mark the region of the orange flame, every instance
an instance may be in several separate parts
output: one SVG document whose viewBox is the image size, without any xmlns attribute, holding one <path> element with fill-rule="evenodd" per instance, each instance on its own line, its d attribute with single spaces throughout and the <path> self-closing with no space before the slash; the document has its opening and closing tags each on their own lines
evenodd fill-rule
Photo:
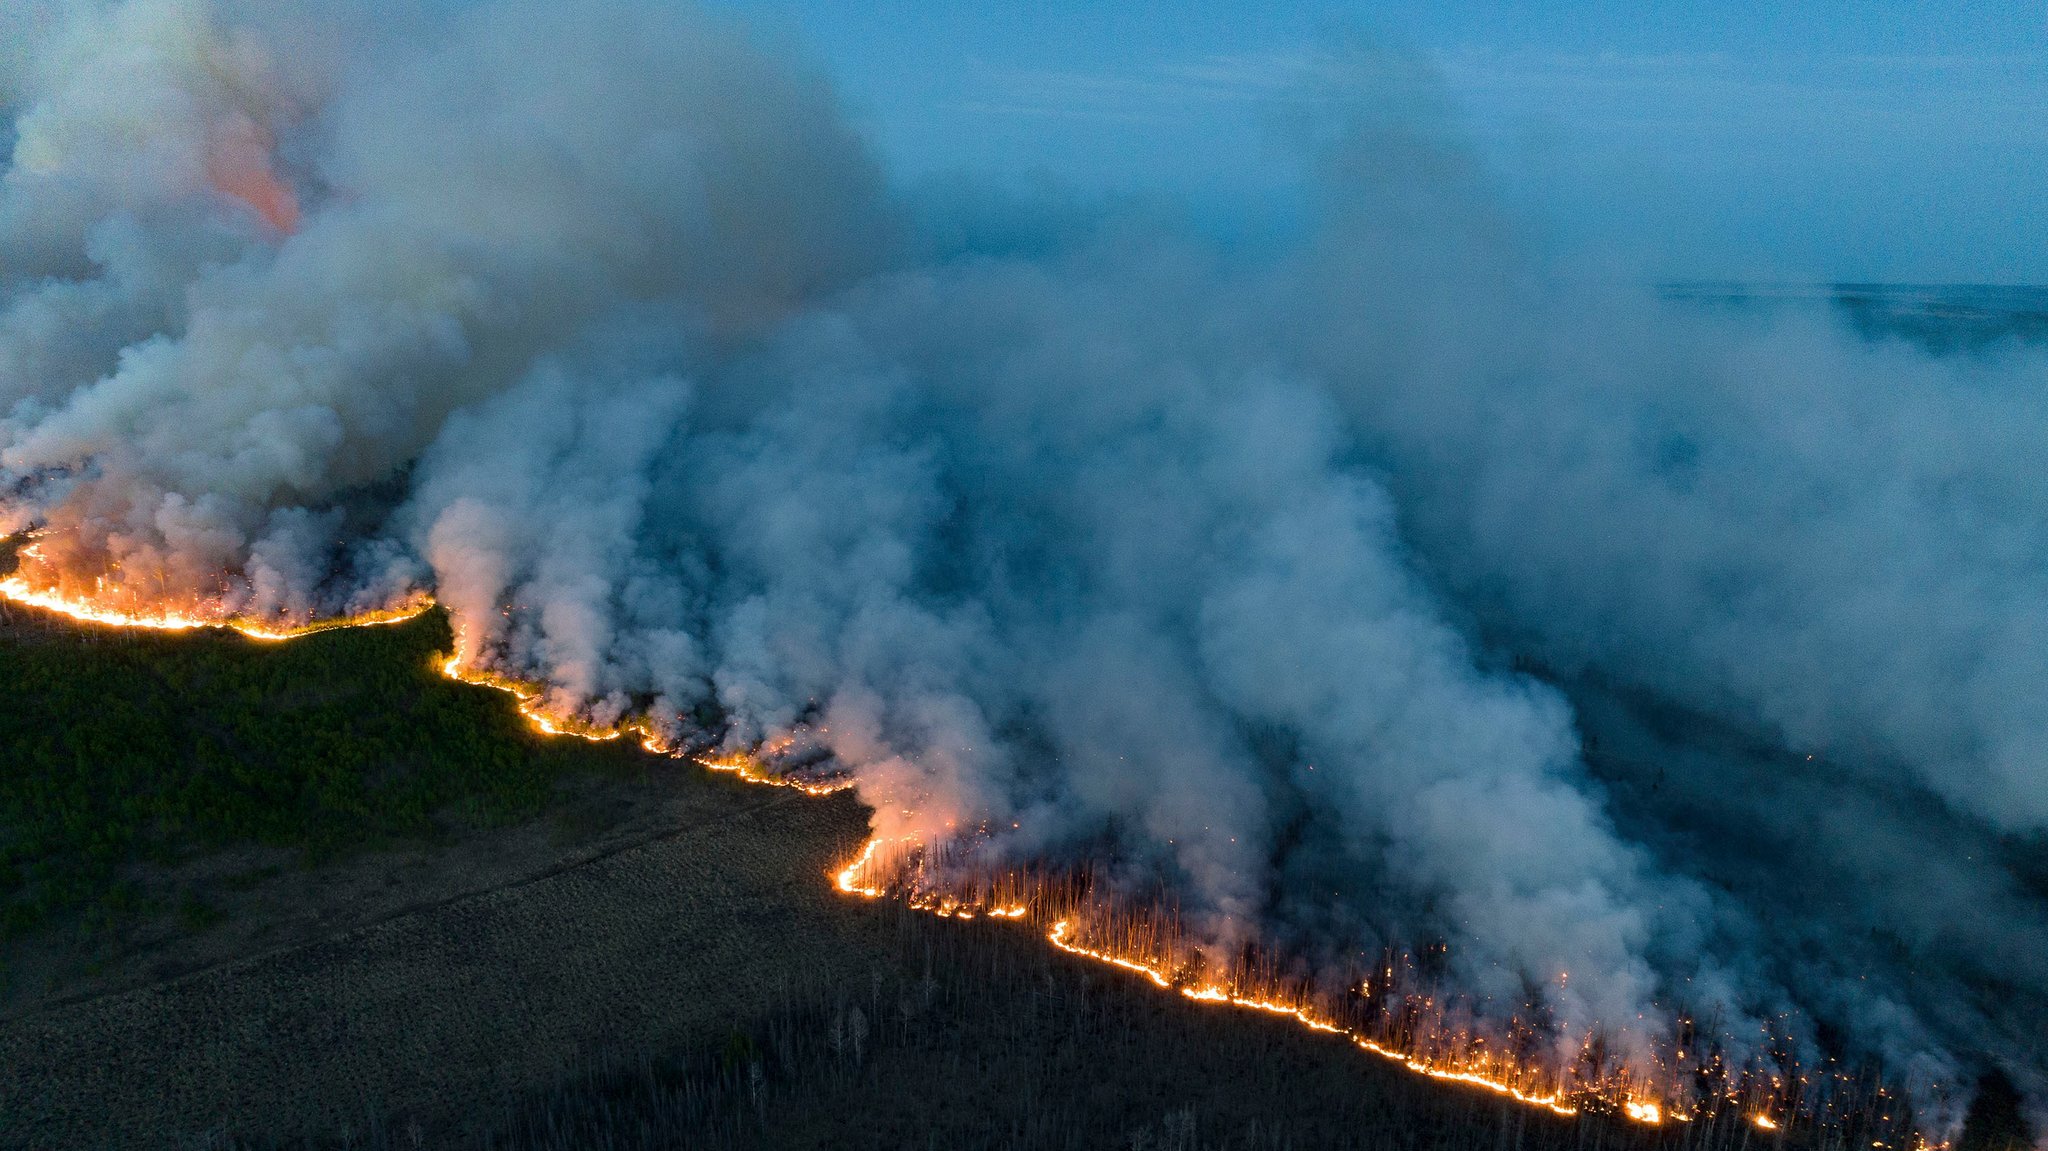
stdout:
<svg viewBox="0 0 2048 1151">
<path fill-rule="evenodd" d="M 343 628 L 390 625 L 414 619 L 434 606 L 430 597 L 417 596 L 390 607 L 296 623 L 263 621 L 224 613 L 211 615 L 166 608 L 126 611 L 72 599 L 52 590 L 35 588 L 18 575 L 0 579 L 0 598 L 64 616 L 78 622 L 108 627 L 177 632 L 212 628 L 230 630 L 259 641 L 276 642 Z"/>
<path fill-rule="evenodd" d="M 577 716 L 551 711 L 544 686 L 484 668 L 466 666 L 459 653 L 467 646 L 458 630 L 454 652 L 443 659 L 438 668 L 448 678 L 471 685 L 486 687 L 513 695 L 520 715 L 542 734 L 571 736 L 593 742 L 609 742 L 628 735 L 635 736 L 643 749 L 654 754 L 674 756 L 683 755 L 646 717 L 630 717 L 612 725 L 598 724 Z M 855 782 L 849 778 L 812 779 L 773 773 L 754 757 L 741 755 L 710 757 L 688 756 L 705 770 L 729 773 L 750 784 L 785 787 L 818 797 L 853 788 Z"/>
<path fill-rule="evenodd" d="M 1045 938 L 1056 949 L 1140 976 L 1159 989 L 1175 991 L 1193 1002 L 1218 1004 L 1285 1017 L 1312 1031 L 1343 1036 L 1360 1049 L 1400 1064 L 1409 1070 L 1442 1081 L 1466 1084 L 1566 1117 L 1577 1115 L 1581 1109 L 1567 1101 L 1561 1091 L 1530 1089 L 1528 1072 L 1502 1067 L 1498 1060 L 1480 1056 L 1459 1064 L 1433 1061 L 1385 1045 L 1318 1013 L 1309 1003 L 1277 994 L 1244 994 L 1216 981 L 1191 986 L 1176 980 L 1173 964 L 1130 950 L 1081 943 L 1075 919 L 1063 916 L 1051 922 Z M 1046 906 L 1061 903 L 1057 894 L 1040 890 L 1038 899 L 1018 899 L 1015 889 L 1029 884 L 1014 881 L 1006 897 L 999 883 L 984 894 L 950 895 L 915 889 L 897 894 L 909 906 L 945 917 L 972 918 L 977 911 L 995 918 L 1024 919 L 1033 905 Z M 875 837 L 832 876 L 835 888 L 845 894 L 876 900 L 890 894 L 893 883 L 877 875 L 890 869 L 889 843 Z M 1641 1122 L 1659 1123 L 1662 1108 L 1648 1103 L 1630 1107 L 1625 1114 Z M 917 842 L 913 839 L 895 841 L 900 850 Z"/>
</svg>

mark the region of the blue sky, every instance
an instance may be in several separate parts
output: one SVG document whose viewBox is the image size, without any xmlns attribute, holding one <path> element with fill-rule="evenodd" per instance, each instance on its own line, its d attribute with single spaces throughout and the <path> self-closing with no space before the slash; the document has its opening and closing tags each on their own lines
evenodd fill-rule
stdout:
<svg viewBox="0 0 2048 1151">
<path fill-rule="evenodd" d="M 912 179 L 962 170 L 1017 184 L 1169 197 L 1217 230 L 1256 234 L 1285 219 L 1296 171 L 1273 131 L 1276 108 L 1299 95 L 1319 48 L 1356 33 L 1430 63 L 1504 196 L 1560 243 L 1592 249 L 1658 276 L 2048 283 L 2048 4 L 1862 2 L 1671 4 L 1593 2 L 1440 5 L 1401 0 L 1369 6 L 1275 0 L 1258 3 L 1049 0 L 1012 6 L 939 0 L 717 0 L 822 58 L 896 172 Z"/>
</svg>

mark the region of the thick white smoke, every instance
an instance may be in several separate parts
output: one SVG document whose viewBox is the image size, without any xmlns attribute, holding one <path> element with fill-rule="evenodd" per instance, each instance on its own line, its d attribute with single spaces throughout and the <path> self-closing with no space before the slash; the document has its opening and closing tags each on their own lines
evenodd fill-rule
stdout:
<svg viewBox="0 0 2048 1151">
<path fill-rule="evenodd" d="M 12 410 L 1 464 L 48 487 L 71 530 L 51 537 L 68 568 L 118 568 L 138 594 L 217 592 L 224 571 L 237 610 L 307 612 L 324 591 L 271 569 L 330 527 L 297 511 L 392 476 L 430 444 L 452 410 L 502 389 L 537 357 L 601 324 L 668 322 L 707 341 L 734 338 L 868 263 L 884 231 L 878 178 L 816 79 L 780 67 L 710 17 L 635 5 L 599 21 L 558 4 L 479 10 L 418 26 L 394 16 L 340 26 L 307 20 L 285 35 L 200 3 L 155 1 L 52 9 L 18 87 L 25 95 L 0 205 L 8 304 L 1 354 Z M 356 58 L 333 58 L 307 45 L 349 39 L 368 46 Z"/>
<path fill-rule="evenodd" d="M 1295 253 L 1249 268 L 1143 222 L 1102 222 L 1028 255 L 929 254 L 820 79 L 689 6 L 622 0 L 323 15 L 219 0 L 76 1 L 0 12 L 0 88 L 12 152 L 0 184 L 0 529 L 40 528 L 22 578 L 118 605 L 303 617 L 430 590 L 452 611 L 465 660 L 545 684 L 553 711 L 831 758 L 857 778 L 882 832 L 987 833 L 991 850 L 1023 856 L 1102 848 L 1169 883 L 1210 933 L 1283 937 L 1302 950 L 1442 938 L 1460 987 L 1483 1005 L 1538 995 L 1569 1038 L 1596 1027 L 1637 1053 L 1685 1006 L 1744 1040 L 1787 1011 L 1928 1083 L 1993 1059 L 2039 1090 L 2048 1060 L 2048 907 L 2040 887 L 2045 679 L 2043 359 L 2036 349 L 1951 361 L 1811 323 L 1716 322 L 1617 287 L 1573 283 L 1523 257 L 1459 157 L 1369 103 L 1321 144 L 1324 219 Z"/>
</svg>

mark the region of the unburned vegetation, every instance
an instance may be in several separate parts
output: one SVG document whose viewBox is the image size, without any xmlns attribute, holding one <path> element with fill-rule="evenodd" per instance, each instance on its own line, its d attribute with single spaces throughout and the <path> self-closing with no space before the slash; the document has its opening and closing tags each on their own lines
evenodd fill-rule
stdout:
<svg viewBox="0 0 2048 1151">
<path fill-rule="evenodd" d="M 160 633 L 76 627 L 21 608 L 9 608 L 0 635 L 0 781 L 0 940 L 81 915 L 88 930 L 167 901 L 138 878 L 137 865 L 163 867 L 223 848 L 254 845 L 288 850 L 316 860 L 392 841 L 442 838 L 465 828 L 508 824 L 538 814 L 564 776 L 576 770 L 628 770 L 634 757 L 622 749 L 575 747 L 533 737 L 498 697 L 448 682 L 431 664 L 450 645 L 445 617 L 437 612 L 397 626 L 341 630 L 267 646 L 227 632 Z M 204 903 L 189 903 L 191 918 L 205 919 Z"/>
</svg>

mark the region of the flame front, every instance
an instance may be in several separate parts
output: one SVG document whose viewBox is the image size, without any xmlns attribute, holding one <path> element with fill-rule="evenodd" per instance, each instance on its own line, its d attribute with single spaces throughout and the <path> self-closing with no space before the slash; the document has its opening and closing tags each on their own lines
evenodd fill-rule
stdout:
<svg viewBox="0 0 2048 1151">
<path fill-rule="evenodd" d="M 1538 1072 L 1474 1050 L 1463 1059 L 1432 1059 L 1392 1046 L 1319 1012 L 1305 997 L 1274 986 L 1252 992 L 1238 984 L 1210 981 L 1186 982 L 1172 960 L 1159 957 L 1157 925 L 1100 903 L 1091 906 L 1057 884 L 1013 875 L 960 894 L 902 886 L 900 873 L 914 871 L 923 846 L 913 838 L 890 843 L 876 837 L 833 875 L 834 885 L 841 893 L 874 900 L 896 893 L 908 906 L 943 916 L 970 919 L 979 914 L 1002 919 L 1043 918 L 1034 911 L 1065 906 L 1050 922 L 1044 938 L 1055 949 L 1142 977 L 1159 990 L 1174 991 L 1192 1002 L 1225 1006 L 1284 1017 L 1311 1031 L 1345 1037 L 1358 1048 L 1433 1079 L 1471 1086 L 1568 1118 L 1581 1112 L 1559 1089 L 1537 1087 Z M 1123 923 L 1124 946 L 1084 941 L 1079 916 L 1092 914 L 1092 918 Z M 1662 1112 L 1656 1104 L 1631 1104 L 1624 1113 L 1640 1122 L 1658 1123 Z"/>
<path fill-rule="evenodd" d="M 233 631 L 256 641 L 277 642 L 344 628 L 391 625 L 413 620 L 435 606 L 430 597 L 416 596 L 384 608 L 296 623 L 267 621 L 201 609 L 150 608 L 125 610 L 69 598 L 54 590 L 38 589 L 17 575 L 0 580 L 0 598 L 60 615 L 81 623 L 118 628 L 178 632 L 213 628 Z"/>
</svg>

